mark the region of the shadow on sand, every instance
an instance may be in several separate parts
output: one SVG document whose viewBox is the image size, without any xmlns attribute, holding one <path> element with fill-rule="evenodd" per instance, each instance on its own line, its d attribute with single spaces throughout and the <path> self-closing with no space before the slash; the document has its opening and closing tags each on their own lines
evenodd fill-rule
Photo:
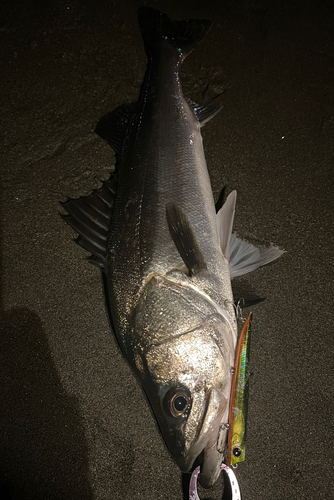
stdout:
<svg viewBox="0 0 334 500">
<path fill-rule="evenodd" d="M 40 318 L 35 313 L 25 308 L 16 308 L 2 314 L 1 321 L 0 350 L 0 380 L 1 394 L 0 417 L 0 490 L 7 499 L 24 500 L 52 500 L 67 499 L 89 500 L 93 498 L 88 479 L 88 450 L 77 398 L 67 395 L 62 386 L 52 359 L 46 336 Z"/>
</svg>

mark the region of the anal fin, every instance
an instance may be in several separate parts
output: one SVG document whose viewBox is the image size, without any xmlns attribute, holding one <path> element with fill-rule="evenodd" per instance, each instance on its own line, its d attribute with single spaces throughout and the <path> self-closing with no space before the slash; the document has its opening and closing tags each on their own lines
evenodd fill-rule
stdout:
<svg viewBox="0 0 334 500">
<path fill-rule="evenodd" d="M 199 122 L 201 127 L 203 126 L 210 120 L 219 113 L 223 106 L 218 102 L 214 100 L 209 103 L 210 104 L 204 105 L 200 105 L 196 103 L 189 98 L 185 98 L 189 106 L 193 112 Z"/>
</svg>

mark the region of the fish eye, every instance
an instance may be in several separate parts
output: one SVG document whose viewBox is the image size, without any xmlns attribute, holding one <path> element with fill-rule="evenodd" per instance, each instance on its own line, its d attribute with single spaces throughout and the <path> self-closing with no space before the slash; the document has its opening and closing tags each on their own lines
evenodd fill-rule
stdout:
<svg viewBox="0 0 334 500">
<path fill-rule="evenodd" d="M 177 389 L 173 394 L 169 395 L 168 402 L 168 407 L 171 415 L 175 417 L 179 417 L 185 414 L 189 407 L 190 399 L 186 391 L 182 389 Z"/>
</svg>

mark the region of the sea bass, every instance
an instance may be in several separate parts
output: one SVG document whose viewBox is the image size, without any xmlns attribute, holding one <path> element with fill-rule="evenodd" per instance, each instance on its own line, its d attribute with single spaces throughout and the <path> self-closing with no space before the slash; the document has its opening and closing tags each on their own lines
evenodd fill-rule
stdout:
<svg viewBox="0 0 334 500">
<path fill-rule="evenodd" d="M 205 106 L 198 105 L 183 96 L 179 75 L 181 63 L 210 28 L 210 22 L 201 20 L 172 21 L 165 15 L 151 8 L 141 7 L 137 14 L 148 60 L 144 82 L 137 102 L 121 106 L 101 119 L 95 131 L 112 146 L 116 153 L 116 170 L 100 190 L 94 191 L 90 196 L 62 203 L 69 214 L 63 217 L 79 234 L 77 242 L 92 254 L 91 259 L 103 272 L 109 301 L 112 325 L 122 351 L 141 383 L 148 398 L 169 451 L 183 472 L 190 471 L 199 456 L 202 463 L 199 480 L 203 486 L 210 487 L 216 482 L 224 458 L 232 377 L 237 339 L 237 326 L 231 278 L 252 270 L 277 258 L 282 252 L 274 247 L 261 250 L 231 235 L 237 193 L 232 192 L 217 215 L 205 159 L 200 129 L 222 107 L 215 102 Z"/>
</svg>

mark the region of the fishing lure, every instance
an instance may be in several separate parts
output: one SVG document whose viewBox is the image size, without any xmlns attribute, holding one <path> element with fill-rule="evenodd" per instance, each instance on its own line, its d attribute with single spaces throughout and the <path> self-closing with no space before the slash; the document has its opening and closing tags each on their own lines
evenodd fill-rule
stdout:
<svg viewBox="0 0 334 500">
<path fill-rule="evenodd" d="M 248 368 L 249 356 L 250 332 L 251 312 L 247 318 L 242 329 L 237 350 L 234 374 L 232 382 L 229 423 L 228 450 L 228 464 L 233 466 L 245 460 L 246 421 L 247 423 L 248 385 Z"/>
<path fill-rule="evenodd" d="M 229 498 L 232 500 L 241 500 L 241 494 L 237 479 L 233 470 L 230 466 L 234 466 L 239 463 L 245 461 L 245 450 L 246 428 L 247 413 L 248 393 L 248 371 L 250 336 L 250 332 L 251 312 L 245 322 L 241 332 L 238 344 L 233 378 L 232 383 L 229 422 L 228 455 L 228 465 L 222 463 L 221 468 L 228 481 L 225 485 L 224 492 L 224 499 Z M 189 487 L 189 500 L 200 500 L 197 491 L 197 478 L 200 472 L 200 467 L 197 467 L 192 474 Z"/>
</svg>

